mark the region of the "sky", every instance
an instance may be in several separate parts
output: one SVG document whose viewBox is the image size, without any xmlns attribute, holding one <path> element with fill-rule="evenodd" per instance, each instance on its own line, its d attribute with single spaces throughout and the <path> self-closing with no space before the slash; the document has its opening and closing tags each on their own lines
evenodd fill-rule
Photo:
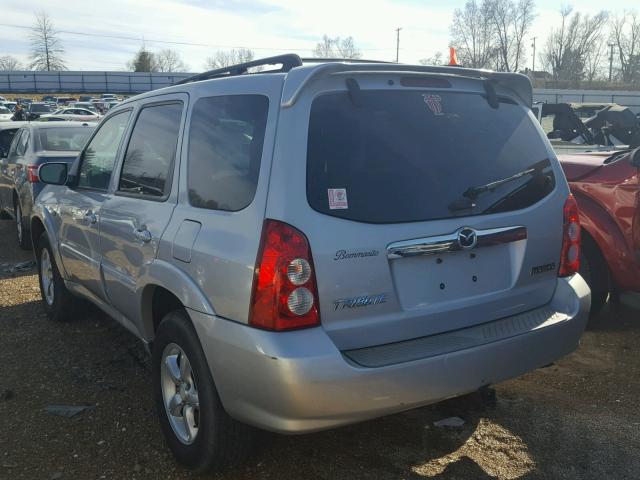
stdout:
<svg viewBox="0 0 640 480">
<path fill-rule="evenodd" d="M 12 55 L 25 63 L 29 58 L 29 31 L 15 26 L 32 26 L 35 12 L 44 11 L 50 16 L 65 47 L 64 58 L 69 70 L 125 70 L 127 63 L 143 43 L 151 51 L 169 48 L 177 51 L 192 72 L 203 71 L 206 58 L 219 50 L 241 47 L 253 49 L 257 58 L 291 52 L 307 57 L 324 34 L 331 36 L 353 37 L 364 58 L 379 60 L 396 60 L 396 28 L 400 27 L 400 62 L 413 63 L 448 49 L 449 29 L 455 8 L 464 6 L 464 0 L 447 1 L 427 0 L 325 0 L 312 2 L 303 0 L 105 0 L 2 0 L 0 23 L 0 55 Z M 536 36 L 539 49 L 551 27 L 558 23 L 560 7 L 568 2 L 557 0 L 536 0 L 536 19 L 530 37 Z M 593 0 L 568 3 L 583 12 L 593 14 L 605 7 L 613 13 L 621 13 L 634 3 L 628 0 L 609 0 L 605 3 Z M 109 38 L 92 36 L 97 34 L 129 38 Z"/>
</svg>

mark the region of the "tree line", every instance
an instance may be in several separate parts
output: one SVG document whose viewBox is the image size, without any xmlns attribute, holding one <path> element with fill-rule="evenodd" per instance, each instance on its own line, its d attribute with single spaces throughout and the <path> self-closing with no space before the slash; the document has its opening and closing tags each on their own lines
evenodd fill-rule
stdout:
<svg viewBox="0 0 640 480">
<path fill-rule="evenodd" d="M 463 66 L 510 72 L 526 72 L 533 70 L 547 74 L 555 80 L 578 82 L 615 81 L 627 84 L 640 84 L 640 15 L 633 10 L 615 14 L 603 10 L 595 14 L 584 13 L 564 5 L 558 13 L 557 21 L 545 38 L 535 37 L 532 29 L 536 16 L 535 0 L 467 0 L 464 6 L 455 10 L 450 30 L 450 46 L 456 47 L 459 61 Z M 13 56 L 0 56 L 0 70 L 66 70 L 65 48 L 49 16 L 44 11 L 36 14 L 30 37 L 31 50 L 28 64 L 23 65 Z M 177 51 L 170 49 L 150 50 L 143 44 L 126 66 L 130 71 L 145 72 L 182 72 L 190 70 Z M 310 53 L 315 58 L 361 58 L 362 54 L 353 37 L 331 37 L 324 35 Z M 207 57 L 203 66 L 206 70 L 252 61 L 255 57 L 254 51 L 246 48 L 236 48 L 228 50 L 220 50 Z M 443 55 L 438 53 L 432 57 L 419 60 L 423 64 L 444 64 Z"/>
<path fill-rule="evenodd" d="M 450 44 L 457 48 L 458 58 L 464 66 L 511 72 L 521 72 L 538 65 L 535 70 L 547 72 L 553 79 L 577 82 L 584 81 L 591 82 L 599 80 L 640 84 L 640 16 L 634 11 L 625 11 L 615 15 L 605 10 L 591 15 L 576 10 L 569 6 L 563 6 L 558 13 L 557 22 L 545 38 L 533 37 L 531 30 L 536 16 L 534 0 L 468 0 L 463 7 L 455 10 L 453 23 L 450 28 Z M 538 47 L 531 58 L 529 51 Z"/>
</svg>

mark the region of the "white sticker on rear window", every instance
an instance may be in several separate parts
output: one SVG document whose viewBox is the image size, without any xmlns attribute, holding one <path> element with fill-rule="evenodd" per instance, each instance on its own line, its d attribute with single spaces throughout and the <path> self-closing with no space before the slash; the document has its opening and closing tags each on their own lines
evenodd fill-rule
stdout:
<svg viewBox="0 0 640 480">
<path fill-rule="evenodd" d="M 328 189 L 329 208 L 333 210 L 334 209 L 348 209 L 347 193 L 345 188 L 341 188 L 337 189 Z"/>
</svg>

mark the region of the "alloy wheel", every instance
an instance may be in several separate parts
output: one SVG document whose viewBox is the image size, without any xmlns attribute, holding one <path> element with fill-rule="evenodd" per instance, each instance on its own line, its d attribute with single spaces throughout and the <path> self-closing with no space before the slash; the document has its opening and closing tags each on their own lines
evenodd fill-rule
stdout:
<svg viewBox="0 0 640 480">
<path fill-rule="evenodd" d="M 19 243 L 22 243 L 23 230 L 22 225 L 22 215 L 21 208 L 19 204 L 16 204 L 15 214 L 16 218 L 16 224 L 18 239 Z"/>
<path fill-rule="evenodd" d="M 170 343 L 165 348 L 162 355 L 160 379 L 163 401 L 169 422 L 176 437 L 184 444 L 188 445 L 194 442 L 198 433 L 200 416 L 198 391 L 190 361 L 181 347 L 174 343 Z"/>
<path fill-rule="evenodd" d="M 54 278 L 52 264 L 49 252 L 47 248 L 42 249 L 40 265 L 40 274 L 41 278 L 43 295 L 46 302 L 50 307 L 54 302 Z"/>
</svg>

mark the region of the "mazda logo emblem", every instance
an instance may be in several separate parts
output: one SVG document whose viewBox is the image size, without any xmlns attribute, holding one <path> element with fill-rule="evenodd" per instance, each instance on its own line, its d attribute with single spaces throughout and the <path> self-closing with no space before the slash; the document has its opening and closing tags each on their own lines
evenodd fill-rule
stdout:
<svg viewBox="0 0 640 480">
<path fill-rule="evenodd" d="M 474 248 L 477 244 L 477 234 L 475 230 L 468 227 L 464 227 L 458 231 L 458 242 L 459 246 L 463 249 L 470 249 Z"/>
</svg>

